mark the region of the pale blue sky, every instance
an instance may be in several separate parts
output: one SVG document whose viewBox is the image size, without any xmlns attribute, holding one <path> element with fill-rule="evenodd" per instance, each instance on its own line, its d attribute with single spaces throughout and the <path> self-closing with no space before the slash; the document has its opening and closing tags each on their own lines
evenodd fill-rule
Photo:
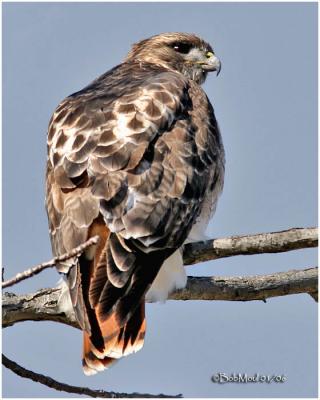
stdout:
<svg viewBox="0 0 320 400">
<path fill-rule="evenodd" d="M 210 75 L 204 87 L 213 104 L 222 132 L 226 153 L 225 188 L 216 213 L 207 233 L 213 237 L 280 230 L 295 227 L 316 226 L 317 217 L 317 3 L 28 3 L 7 4 L 3 6 L 3 263 L 8 277 L 36 263 L 50 259 L 51 254 L 44 203 L 44 177 L 46 154 L 46 130 L 51 113 L 62 98 L 79 89 L 123 59 L 132 43 L 160 32 L 173 31 L 195 32 L 212 44 L 222 62 L 222 71 L 218 78 Z M 269 300 L 266 304 L 259 302 L 240 303 L 222 302 L 168 302 L 164 305 L 147 305 L 147 338 L 142 351 L 119 362 L 113 369 L 89 378 L 83 375 L 81 365 L 81 334 L 77 330 L 53 323 L 24 323 L 5 330 L 3 336 L 4 353 L 24 366 L 70 384 L 123 392 L 182 393 L 188 397 L 317 397 L 317 304 L 306 294 Z M 316 253 L 314 249 L 281 254 L 230 258 L 189 267 L 187 273 L 197 275 L 241 275 L 260 274 L 316 265 Z M 4 369 L 3 374 L 3 397 L 64 397 L 68 396 L 22 378 Z M 287 375 L 287 382 L 282 384 L 214 385 L 209 378 L 216 372 L 238 372 Z M 21 293 L 55 285 L 59 276 L 52 270 L 14 287 L 14 291 Z"/>
</svg>

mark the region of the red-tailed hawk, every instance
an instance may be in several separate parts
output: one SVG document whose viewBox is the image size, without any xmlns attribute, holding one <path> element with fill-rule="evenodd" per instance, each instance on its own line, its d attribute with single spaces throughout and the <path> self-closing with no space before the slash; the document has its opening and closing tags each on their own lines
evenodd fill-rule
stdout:
<svg viewBox="0 0 320 400">
<path fill-rule="evenodd" d="M 116 359 L 139 350 L 143 344 L 145 332 L 145 301 L 164 301 L 172 290 L 186 286 L 186 277 L 180 249 L 185 241 L 199 238 L 214 210 L 223 185 L 224 167 L 224 152 L 221 138 L 212 106 L 201 87 L 209 71 L 220 71 L 220 63 L 209 44 L 193 34 L 167 33 L 151 37 L 134 45 L 123 63 L 108 71 L 83 89 L 71 95 L 61 102 L 52 116 L 48 130 L 48 150 L 46 202 L 52 246 L 54 255 L 65 253 L 97 234 L 100 238 L 99 243 L 76 259 L 57 265 L 58 271 L 65 274 L 73 307 L 84 336 L 83 353 L 83 370 L 89 375 L 108 367 Z"/>
</svg>

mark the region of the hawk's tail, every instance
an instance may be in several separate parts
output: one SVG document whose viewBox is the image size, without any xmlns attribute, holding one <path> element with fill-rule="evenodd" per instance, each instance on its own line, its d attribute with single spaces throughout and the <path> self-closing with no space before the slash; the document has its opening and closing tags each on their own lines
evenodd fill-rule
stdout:
<svg viewBox="0 0 320 400">
<path fill-rule="evenodd" d="M 146 327 L 145 316 L 145 293 L 151 284 L 164 260 L 158 255 L 147 255 L 137 250 L 133 251 L 128 248 L 125 242 L 114 233 L 109 233 L 104 221 L 96 220 L 91 227 L 90 236 L 99 235 L 100 240 L 93 254 L 89 252 L 82 254 L 79 258 L 79 280 L 81 296 L 83 307 L 75 308 L 76 313 L 79 321 L 83 320 L 84 339 L 83 346 L 83 367 L 85 374 L 90 375 L 107 368 L 119 358 L 138 351 L 143 346 Z"/>
</svg>

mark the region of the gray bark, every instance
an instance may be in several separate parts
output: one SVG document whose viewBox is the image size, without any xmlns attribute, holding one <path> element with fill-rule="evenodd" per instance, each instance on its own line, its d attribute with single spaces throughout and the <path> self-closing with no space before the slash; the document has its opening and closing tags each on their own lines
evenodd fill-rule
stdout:
<svg viewBox="0 0 320 400">
<path fill-rule="evenodd" d="M 237 301 L 265 300 L 272 297 L 281 296 L 292 294 L 305 293 L 309 294 L 317 301 L 318 268 L 310 268 L 303 270 L 293 270 L 286 272 L 264 275 L 240 277 L 188 277 L 187 287 L 170 295 L 170 299 L 175 300 L 214 300 Z M 44 289 L 32 294 L 20 295 L 5 292 L 2 297 L 3 307 L 3 327 L 10 326 L 18 322 L 27 321 L 39 321 L 43 320 L 63 323 L 74 327 L 79 328 L 78 324 L 72 311 L 67 314 L 60 308 L 59 299 L 62 290 L 58 288 L 50 288 Z"/>
<path fill-rule="evenodd" d="M 237 236 L 222 238 L 187 244 L 184 247 L 183 257 L 185 265 L 188 265 L 221 258 L 239 255 L 251 255 L 265 253 L 274 253 L 285 252 L 305 248 L 318 247 L 318 228 L 292 228 L 292 229 L 276 232 L 257 234 L 253 235 Z"/>
</svg>

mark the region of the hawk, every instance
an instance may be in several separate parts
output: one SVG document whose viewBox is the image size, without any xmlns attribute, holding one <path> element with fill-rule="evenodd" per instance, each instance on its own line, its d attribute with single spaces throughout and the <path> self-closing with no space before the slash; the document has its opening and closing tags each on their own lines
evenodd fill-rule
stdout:
<svg viewBox="0 0 320 400">
<path fill-rule="evenodd" d="M 72 306 L 79 324 L 83 331 L 83 371 L 89 376 L 108 367 L 117 359 L 139 350 L 143 345 L 146 327 L 145 301 L 164 301 L 173 290 L 185 287 L 187 279 L 182 260 L 181 249 L 184 242 L 199 239 L 216 207 L 218 197 L 223 187 L 224 169 L 224 150 L 213 108 L 201 85 L 210 71 L 220 72 L 220 62 L 210 45 L 194 34 L 180 33 L 165 33 L 148 38 L 134 45 L 123 62 L 105 73 L 83 89 L 69 96 L 58 105 L 49 123 L 47 140 L 48 154 L 46 177 L 46 203 L 52 247 L 55 256 L 65 253 L 96 235 L 100 236 L 98 244 L 86 250 L 81 256 L 57 265 L 57 270 L 65 275 Z"/>
</svg>

